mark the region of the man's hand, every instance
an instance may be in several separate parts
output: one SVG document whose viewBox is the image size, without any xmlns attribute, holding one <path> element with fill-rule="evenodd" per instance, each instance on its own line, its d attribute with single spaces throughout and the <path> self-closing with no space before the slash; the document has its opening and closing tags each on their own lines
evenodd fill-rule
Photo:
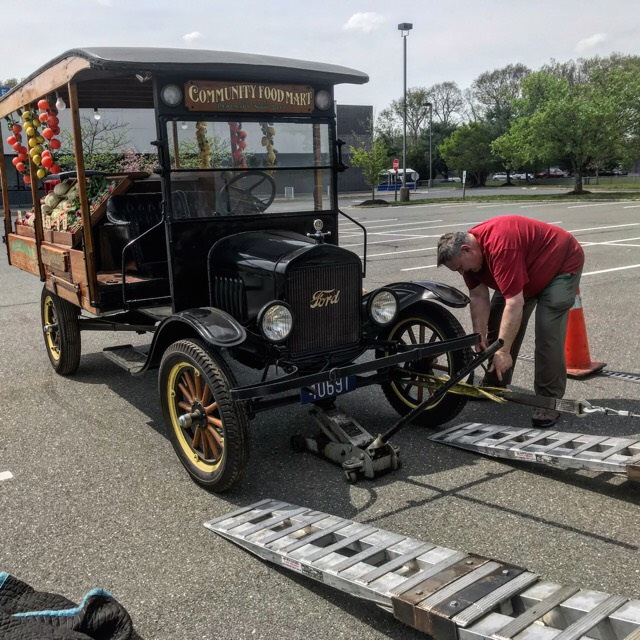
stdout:
<svg viewBox="0 0 640 640">
<path fill-rule="evenodd" d="M 473 346 L 476 352 L 477 353 L 481 353 L 485 351 L 488 347 L 487 335 L 482 335 L 481 338 L 480 342 Z"/>
<path fill-rule="evenodd" d="M 507 372 L 513 365 L 513 360 L 509 352 L 499 350 L 493 355 L 492 365 L 488 371 L 494 372 L 501 382 L 503 379 L 503 374 Z"/>
</svg>

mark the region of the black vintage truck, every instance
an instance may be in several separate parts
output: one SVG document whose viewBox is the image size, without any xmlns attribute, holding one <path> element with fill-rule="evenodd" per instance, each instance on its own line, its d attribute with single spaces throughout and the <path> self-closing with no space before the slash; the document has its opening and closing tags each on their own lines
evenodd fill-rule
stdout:
<svg viewBox="0 0 640 640">
<path fill-rule="evenodd" d="M 9 209 L 5 160 L 0 157 L 5 233 L 10 264 L 39 276 L 42 282 L 42 329 L 49 360 L 59 375 L 75 374 L 81 361 L 81 332 L 91 330 L 135 331 L 153 336 L 147 348 L 124 345 L 107 348 L 104 353 L 135 376 L 159 367 L 159 394 L 169 437 L 184 467 L 196 482 L 214 491 L 226 491 L 238 483 L 247 467 L 250 418 L 257 412 L 300 401 L 325 408 L 337 395 L 376 383 L 399 415 L 408 414 L 434 389 L 422 383 L 427 373 L 445 380 L 468 364 L 477 335 L 466 335 L 447 307 L 464 307 L 469 299 L 454 288 L 432 281 L 396 282 L 369 292 L 363 290 L 366 260 L 339 246 L 339 216 L 337 192 L 337 174 L 346 168 L 337 136 L 333 93 L 336 83 L 366 83 L 366 74 L 341 66 L 237 53 L 178 49 L 95 48 L 70 50 L 51 61 L 0 99 L 0 112 L 17 144 L 15 165 L 31 185 L 35 204 L 27 223 L 14 223 Z M 143 109 L 154 119 L 157 166 L 152 173 L 96 174 L 85 169 L 80 109 Z M 75 145 L 75 170 L 61 175 L 56 158 L 57 104 L 69 105 Z M 414 421 L 434 427 L 455 417 L 466 403 L 464 397 L 447 394 Z M 236 362 L 256 370 L 255 383 L 238 386 L 233 370 Z M 37 190 L 43 179 L 48 193 L 42 201 Z"/>
</svg>

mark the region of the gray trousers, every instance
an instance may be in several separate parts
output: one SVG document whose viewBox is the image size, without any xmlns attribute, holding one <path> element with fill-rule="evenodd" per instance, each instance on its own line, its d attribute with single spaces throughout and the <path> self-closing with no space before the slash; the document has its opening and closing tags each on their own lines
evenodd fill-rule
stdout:
<svg viewBox="0 0 640 640">
<path fill-rule="evenodd" d="M 518 355 L 524 338 L 530 316 L 535 308 L 535 363 L 534 386 L 536 395 L 558 398 L 562 398 L 565 392 L 567 376 L 564 350 L 569 312 L 574 303 L 579 286 L 582 270 L 575 274 L 561 274 L 555 277 L 537 297 L 525 298 L 521 325 L 510 350 L 513 361 L 513 367 L 503 375 L 502 384 L 510 384 Z M 499 336 L 500 325 L 505 305 L 505 298 L 496 290 L 492 297 L 488 325 L 488 344 L 494 342 Z M 494 373 L 486 373 L 483 384 L 490 386 L 500 383 Z"/>
</svg>

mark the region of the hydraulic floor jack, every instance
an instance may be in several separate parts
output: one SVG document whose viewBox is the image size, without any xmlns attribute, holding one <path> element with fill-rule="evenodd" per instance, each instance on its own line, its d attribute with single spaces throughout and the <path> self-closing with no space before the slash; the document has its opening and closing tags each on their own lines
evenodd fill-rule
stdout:
<svg viewBox="0 0 640 640">
<path fill-rule="evenodd" d="M 418 415 L 440 400 L 449 391 L 495 353 L 503 345 L 502 341 L 498 340 L 487 349 L 475 357 L 462 369 L 440 386 L 420 404 L 404 416 L 383 434 L 374 437 L 354 419 L 338 409 L 332 400 L 317 404 L 311 411 L 311 415 L 320 428 L 320 432 L 313 436 L 296 435 L 291 438 L 291 443 L 295 451 L 309 451 L 320 455 L 341 466 L 349 483 L 355 483 L 360 475 L 370 479 L 396 469 L 400 467 L 400 451 L 398 447 L 389 442 L 390 438 Z"/>
</svg>

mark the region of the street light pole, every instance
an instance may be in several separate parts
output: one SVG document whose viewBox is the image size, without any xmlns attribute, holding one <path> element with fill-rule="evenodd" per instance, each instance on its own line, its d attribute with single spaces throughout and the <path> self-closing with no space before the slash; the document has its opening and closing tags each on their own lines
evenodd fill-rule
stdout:
<svg viewBox="0 0 640 640">
<path fill-rule="evenodd" d="M 412 23 L 401 23 L 397 26 L 400 31 L 403 39 L 403 74 L 404 78 L 403 91 L 403 142 L 402 165 L 403 174 L 402 179 L 402 187 L 400 193 L 400 201 L 409 201 L 409 191 L 406 185 L 406 138 L 407 116 L 407 37 L 409 32 L 413 27 Z"/>
<path fill-rule="evenodd" d="M 432 174 L 432 119 L 433 105 L 431 102 L 427 102 L 426 105 L 429 109 L 429 163 L 429 180 L 428 185 L 431 189 L 433 185 Z"/>
</svg>

